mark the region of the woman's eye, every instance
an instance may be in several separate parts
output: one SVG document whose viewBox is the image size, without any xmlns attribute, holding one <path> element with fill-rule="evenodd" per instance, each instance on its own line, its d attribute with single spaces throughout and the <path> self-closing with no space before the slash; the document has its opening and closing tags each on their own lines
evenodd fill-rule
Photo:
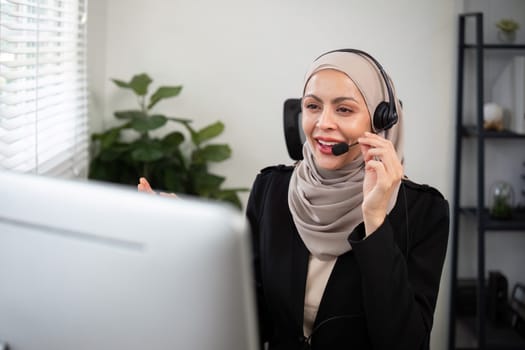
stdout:
<svg viewBox="0 0 525 350">
<path fill-rule="evenodd" d="M 352 111 L 352 110 L 346 107 L 339 107 L 337 110 L 338 112 L 343 113 L 351 113 Z"/>
<path fill-rule="evenodd" d="M 313 110 L 315 110 L 319 108 L 319 106 L 315 104 L 311 103 L 309 104 L 307 104 L 305 105 L 306 109 Z"/>
</svg>

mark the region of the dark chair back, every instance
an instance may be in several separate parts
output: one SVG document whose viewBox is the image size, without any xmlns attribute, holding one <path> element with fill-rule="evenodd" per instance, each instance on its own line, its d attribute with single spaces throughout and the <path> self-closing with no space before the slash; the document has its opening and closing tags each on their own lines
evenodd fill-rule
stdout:
<svg viewBox="0 0 525 350">
<path fill-rule="evenodd" d="M 284 103 L 284 109 L 283 116 L 285 140 L 289 156 L 294 160 L 303 160 L 302 147 L 305 140 L 304 134 L 302 133 L 301 122 L 301 99 L 293 98 L 291 99 L 287 99 Z"/>
</svg>

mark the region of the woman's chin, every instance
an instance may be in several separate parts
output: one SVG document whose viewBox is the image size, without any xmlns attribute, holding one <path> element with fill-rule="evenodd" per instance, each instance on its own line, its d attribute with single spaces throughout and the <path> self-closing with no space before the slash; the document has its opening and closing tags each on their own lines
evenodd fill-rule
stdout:
<svg viewBox="0 0 525 350">
<path fill-rule="evenodd" d="M 329 156 L 323 155 L 318 155 L 315 159 L 316 164 L 318 168 L 320 168 L 324 170 L 336 170 L 341 168 L 345 165 L 342 159 L 338 158 L 338 157 L 333 155 Z"/>
</svg>

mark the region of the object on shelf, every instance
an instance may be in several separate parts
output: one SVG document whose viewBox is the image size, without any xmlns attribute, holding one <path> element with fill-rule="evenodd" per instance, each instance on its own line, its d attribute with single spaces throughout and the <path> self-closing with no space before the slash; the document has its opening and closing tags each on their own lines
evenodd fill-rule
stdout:
<svg viewBox="0 0 525 350">
<path fill-rule="evenodd" d="M 508 118 L 508 128 L 512 131 L 521 134 L 525 134 L 525 56 L 516 56 L 511 59 L 510 63 L 506 66 L 496 80 L 492 88 L 493 101 L 503 108 L 504 119 L 506 124 Z"/>
<path fill-rule="evenodd" d="M 514 286 L 512 293 L 510 304 L 511 312 L 512 313 L 511 320 L 511 325 L 521 336 L 525 337 L 525 285 L 518 283 Z"/>
<path fill-rule="evenodd" d="M 476 315 L 477 299 L 477 280 L 474 278 L 461 278 L 457 280 L 456 305 L 456 312 L 458 316 L 470 316 L 474 317 Z"/>
<path fill-rule="evenodd" d="M 498 104 L 494 103 L 485 103 L 484 106 L 484 130 L 490 130 L 501 131 L 504 129 L 503 116 L 503 109 Z"/>
<path fill-rule="evenodd" d="M 502 19 L 495 24 L 498 29 L 498 38 L 501 42 L 506 43 L 513 43 L 516 38 L 516 31 L 520 28 L 519 23 L 512 19 Z"/>
<path fill-rule="evenodd" d="M 487 319 L 491 321 L 494 327 L 507 326 L 510 324 L 508 300 L 507 301 L 508 287 L 508 281 L 505 275 L 499 271 L 488 271 L 487 296 L 486 305 Z M 477 310 L 477 280 L 474 278 L 461 278 L 457 280 L 456 305 L 456 314 L 461 317 L 475 317 Z"/>
<path fill-rule="evenodd" d="M 500 181 L 493 184 L 490 189 L 490 203 L 489 201 L 490 214 L 492 218 L 501 220 L 508 219 L 512 218 L 512 210 L 514 203 L 514 191 L 512 187 L 508 182 Z"/>
<path fill-rule="evenodd" d="M 525 186 L 524 186 L 521 192 L 522 196 L 523 197 L 524 197 L 522 204 L 519 206 L 525 208 Z M 522 175 L 522 178 L 525 182 L 525 171 Z M 525 162 L 523 162 L 523 166 L 525 167 Z"/>
<path fill-rule="evenodd" d="M 509 322 L 508 311 L 508 302 L 507 298 L 508 288 L 508 281 L 505 275 L 504 275 L 499 271 L 489 271 L 488 286 L 488 299 L 487 308 L 488 318 L 496 327 L 507 326 Z"/>
</svg>

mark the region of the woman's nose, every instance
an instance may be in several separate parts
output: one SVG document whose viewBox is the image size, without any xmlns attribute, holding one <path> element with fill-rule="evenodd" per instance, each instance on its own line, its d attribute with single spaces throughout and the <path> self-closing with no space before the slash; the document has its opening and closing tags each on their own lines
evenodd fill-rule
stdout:
<svg viewBox="0 0 525 350">
<path fill-rule="evenodd" d="M 320 115 L 318 120 L 317 122 L 317 126 L 321 129 L 335 129 L 336 127 L 335 119 L 333 114 L 331 110 L 327 108 L 325 108 Z"/>
</svg>

